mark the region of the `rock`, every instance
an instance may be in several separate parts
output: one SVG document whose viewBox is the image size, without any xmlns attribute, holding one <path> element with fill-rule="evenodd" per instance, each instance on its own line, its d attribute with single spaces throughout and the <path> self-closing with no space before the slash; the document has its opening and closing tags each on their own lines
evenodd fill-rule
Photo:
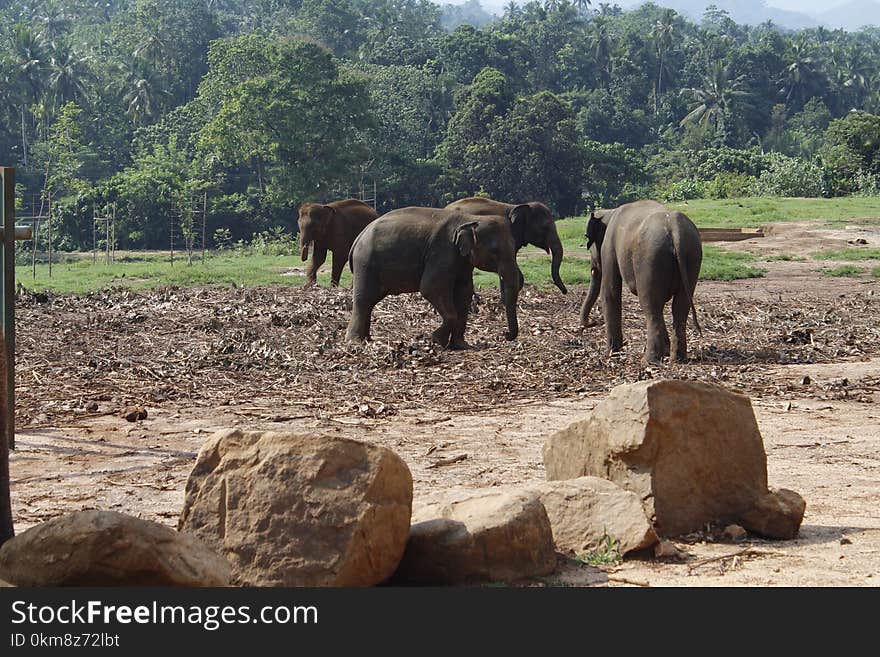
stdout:
<svg viewBox="0 0 880 657">
<path fill-rule="evenodd" d="M 766 538 L 787 540 L 797 536 L 804 515 L 806 504 L 803 498 L 796 492 L 785 489 L 779 489 L 775 491 L 770 491 L 758 498 L 753 508 L 741 514 L 741 522 L 746 529 Z"/>
<path fill-rule="evenodd" d="M 34 526 L 4 543 L 0 549 L 0 578 L 19 586 L 228 586 L 231 580 L 231 568 L 228 562 L 194 536 L 179 532 L 160 524 L 114 512 L 90 510 L 65 515 Z"/>
<path fill-rule="evenodd" d="M 840 545 L 848 545 L 852 544 L 852 540 L 846 537 L 841 537 L 839 541 Z"/>
<path fill-rule="evenodd" d="M 390 450 L 342 438 L 325 435 L 229 430 L 216 433 L 203 445 L 186 486 L 186 498 L 178 527 L 197 535 L 230 559 L 237 581 L 248 586 L 369 586 L 384 581 L 395 571 L 405 547 L 409 530 L 412 501 L 412 477 L 405 463 Z"/>
<path fill-rule="evenodd" d="M 675 559 L 682 560 L 686 558 L 687 554 L 670 541 L 666 540 L 662 540 L 654 546 L 654 557 L 660 559 Z"/>
<path fill-rule="evenodd" d="M 552 528 L 554 542 L 557 550 L 577 555 L 600 548 L 606 535 L 616 539 L 621 555 L 650 547 L 659 540 L 646 516 L 639 497 L 635 493 L 625 490 L 613 482 L 595 477 L 582 477 L 575 479 L 529 484 L 524 489 L 537 495 L 545 508 Z"/>
<path fill-rule="evenodd" d="M 473 584 L 483 582 L 508 582 L 530 577 L 546 575 L 555 570 L 556 562 L 551 526 L 545 509 L 536 494 L 515 490 L 486 489 L 450 491 L 431 495 L 414 503 L 412 523 L 405 553 L 393 581 L 397 583 L 432 585 Z"/>
<path fill-rule="evenodd" d="M 14 585 L 4 580 L 0 579 L 0 588 L 3 588 L 14 587 Z"/>
<path fill-rule="evenodd" d="M 120 412 L 119 416 L 130 422 L 140 421 L 147 418 L 147 411 L 142 407 L 134 406 L 132 407 L 127 407 Z"/>
<path fill-rule="evenodd" d="M 90 412 L 94 412 L 99 410 L 99 405 L 96 401 L 91 401 L 86 404 L 85 409 L 85 410 Z"/>
<path fill-rule="evenodd" d="M 742 526 L 735 524 L 730 524 L 724 528 L 723 533 L 726 538 L 732 541 L 743 541 L 747 536 L 747 531 Z"/>
<path fill-rule="evenodd" d="M 718 386 L 692 381 L 670 380 L 652 380 L 618 386 L 587 418 L 551 435 L 544 447 L 544 463 L 549 480 L 572 479 L 586 475 L 609 479 L 639 496 L 659 536 L 674 536 L 699 530 L 713 522 L 738 522 L 748 529 L 761 524 L 758 520 L 763 512 L 773 515 L 766 521 L 774 526 L 784 522 L 773 505 L 761 501 L 768 493 L 766 461 L 763 443 L 749 398 Z M 750 514 L 748 524 L 742 514 Z"/>
</svg>

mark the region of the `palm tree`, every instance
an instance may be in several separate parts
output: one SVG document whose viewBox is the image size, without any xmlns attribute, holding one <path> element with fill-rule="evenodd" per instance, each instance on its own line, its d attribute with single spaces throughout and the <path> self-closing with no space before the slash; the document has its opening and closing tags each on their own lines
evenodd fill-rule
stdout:
<svg viewBox="0 0 880 657">
<path fill-rule="evenodd" d="M 813 95 L 812 91 L 816 86 L 817 79 L 820 75 L 817 66 L 815 55 L 816 50 L 815 46 L 805 35 L 801 35 L 799 39 L 791 42 L 787 56 L 787 64 L 780 81 L 782 85 L 780 93 L 785 93 L 785 104 L 789 105 L 794 97 L 802 103 Z"/>
<path fill-rule="evenodd" d="M 39 34 L 27 25 L 20 23 L 13 26 L 12 41 L 12 54 L 21 79 L 29 90 L 32 102 L 37 102 L 42 95 L 45 81 L 45 72 L 48 58 L 45 49 L 45 45 Z"/>
<path fill-rule="evenodd" d="M 674 35 L 674 25 L 672 19 L 672 12 L 667 12 L 663 19 L 657 20 L 652 29 L 651 35 L 654 41 L 655 49 L 658 59 L 658 74 L 657 87 L 655 95 L 655 115 L 659 110 L 659 97 L 662 93 L 663 74 L 664 64 L 664 56 L 672 47 Z"/>
<path fill-rule="evenodd" d="M 712 125 L 716 139 L 723 141 L 727 135 L 727 122 L 736 105 L 747 107 L 746 99 L 751 95 L 745 88 L 745 76 L 741 75 L 731 80 L 730 65 L 726 66 L 715 60 L 708 75 L 704 77 L 702 88 L 683 88 L 680 94 L 693 96 L 694 104 L 690 111 L 680 122 L 681 128 L 689 124 Z"/>
<path fill-rule="evenodd" d="M 589 35 L 590 50 L 594 60 L 600 72 L 600 77 L 603 85 L 607 86 L 613 69 L 613 63 L 612 58 L 614 47 L 614 42 L 610 32 L 607 18 L 600 16 L 594 19 L 590 24 Z"/>
<path fill-rule="evenodd" d="M 54 106 L 59 107 L 70 100 L 84 106 L 89 99 L 85 83 L 90 74 L 87 64 L 88 58 L 80 56 L 65 39 L 56 43 L 49 61 L 48 91 L 51 95 Z"/>
</svg>

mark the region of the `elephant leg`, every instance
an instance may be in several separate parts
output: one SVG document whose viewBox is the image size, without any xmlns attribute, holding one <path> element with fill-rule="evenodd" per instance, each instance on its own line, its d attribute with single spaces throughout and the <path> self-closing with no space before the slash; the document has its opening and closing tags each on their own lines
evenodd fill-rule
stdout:
<svg viewBox="0 0 880 657">
<path fill-rule="evenodd" d="M 672 358 L 678 362 L 685 362 L 687 359 L 687 341 L 686 328 L 688 316 L 690 309 L 690 300 L 684 291 L 680 291 L 673 297 L 672 310 L 674 334 L 674 340 L 672 352 Z"/>
<path fill-rule="evenodd" d="M 453 291 L 447 288 L 423 287 L 421 293 L 431 304 L 441 317 L 443 321 L 440 327 L 432 333 L 432 340 L 441 346 L 455 348 L 450 343 L 451 338 L 457 334 L 459 318 L 453 296 Z"/>
<path fill-rule="evenodd" d="M 473 281 L 472 277 L 467 277 L 458 281 L 454 290 L 453 297 L 455 308 L 459 319 L 458 323 L 451 332 L 450 348 L 455 349 L 467 349 L 469 346 L 464 339 L 470 302 L 474 293 Z"/>
<path fill-rule="evenodd" d="M 640 300 L 640 304 L 646 318 L 646 334 L 647 340 L 645 356 L 645 360 L 650 363 L 659 363 L 664 357 L 669 355 L 670 347 L 669 337 L 663 314 L 663 304 L 651 299 Z"/>
<path fill-rule="evenodd" d="M 601 289 L 602 309 L 606 330 L 606 340 L 607 350 L 609 354 L 622 350 L 623 344 L 622 321 L 622 277 L 616 262 L 610 262 L 608 271 L 603 273 L 603 280 Z"/>
<path fill-rule="evenodd" d="M 384 296 L 374 291 L 366 289 L 367 285 L 355 282 L 352 298 L 352 313 L 346 335 L 348 341 L 362 342 L 370 340 L 371 318 L 372 312 L 375 306 Z"/>
<path fill-rule="evenodd" d="M 317 284 L 317 273 L 319 269 L 325 262 L 327 255 L 327 249 L 324 247 L 319 247 L 315 244 L 313 248 L 313 253 L 312 260 L 308 265 L 306 277 L 307 279 L 306 286 L 312 286 Z"/>
<path fill-rule="evenodd" d="M 499 302 L 503 305 L 505 302 L 505 284 L 503 279 L 499 275 L 499 292 L 500 290 Z M 518 267 L 519 285 L 520 292 L 524 286 L 524 276 Z"/>
<path fill-rule="evenodd" d="M 333 251 L 332 264 L 331 283 L 331 287 L 338 287 L 340 282 L 341 276 L 347 262 L 347 251 L 344 256 Z"/>
</svg>

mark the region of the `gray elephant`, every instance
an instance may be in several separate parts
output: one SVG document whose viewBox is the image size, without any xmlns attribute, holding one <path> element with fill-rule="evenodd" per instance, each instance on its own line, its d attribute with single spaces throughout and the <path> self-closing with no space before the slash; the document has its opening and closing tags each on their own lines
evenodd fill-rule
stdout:
<svg viewBox="0 0 880 657">
<path fill-rule="evenodd" d="M 508 283 L 505 295 L 508 328 L 506 338 L 513 341 L 518 335 L 516 307 L 520 287 L 515 247 L 509 221 L 505 217 L 469 215 L 450 210 L 410 207 L 389 212 L 367 226 L 354 243 L 348 260 L 354 276 L 352 313 L 346 336 L 351 342 L 370 339 L 371 314 L 376 304 L 387 295 L 418 292 L 432 304 L 443 320 L 442 324 L 432 335 L 435 342 L 453 349 L 467 349 L 464 337 L 469 306 L 473 293 L 473 268 L 496 272 Z"/>
<path fill-rule="evenodd" d="M 358 199 L 348 199 L 324 204 L 306 203 L 300 206 L 298 220 L 302 259 L 305 263 L 309 256 L 309 248 L 313 247 L 312 261 L 307 270 L 307 286 L 316 285 L 318 269 L 324 264 L 328 250 L 333 254 L 331 277 L 331 287 L 338 286 L 352 245 L 358 235 L 367 225 L 378 217 L 378 213 L 370 206 Z"/>
<path fill-rule="evenodd" d="M 646 317 L 647 343 L 645 358 L 649 363 L 670 355 L 670 339 L 663 316 L 664 305 L 671 299 L 675 343 L 671 349 L 674 360 L 683 361 L 687 358 L 686 327 L 688 312 L 692 311 L 696 328 L 700 330 L 693 302 L 693 297 L 702 261 L 702 245 L 698 229 L 685 214 L 669 210 L 657 201 L 644 200 L 623 205 L 615 209 L 591 214 L 586 226 L 587 245 L 591 254 L 591 284 L 581 309 L 581 325 L 587 328 L 590 313 L 601 291 L 608 353 L 619 351 L 623 344 L 621 310 L 623 282 L 639 299 L 639 304 Z"/>
<path fill-rule="evenodd" d="M 474 215 L 491 216 L 506 216 L 510 222 L 517 252 L 528 243 L 543 249 L 552 256 L 551 263 L 551 277 L 554 283 L 563 294 L 567 293 L 567 289 L 560 275 L 560 268 L 563 257 L 563 249 L 552 214 L 547 206 L 539 202 L 533 202 L 517 205 L 505 203 L 482 197 L 472 197 L 455 201 L 445 208 Z M 502 297 L 504 295 L 502 282 Z"/>
</svg>

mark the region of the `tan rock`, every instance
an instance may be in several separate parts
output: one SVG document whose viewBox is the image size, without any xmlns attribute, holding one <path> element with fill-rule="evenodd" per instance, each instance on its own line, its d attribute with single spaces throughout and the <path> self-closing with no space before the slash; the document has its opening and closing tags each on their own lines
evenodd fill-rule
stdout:
<svg viewBox="0 0 880 657">
<path fill-rule="evenodd" d="M 673 559 L 682 560 L 686 558 L 687 554 L 670 541 L 666 540 L 662 540 L 654 546 L 654 554 L 655 558 L 666 559 Z"/>
<path fill-rule="evenodd" d="M 740 519 L 745 528 L 763 537 L 774 539 L 791 539 L 797 536 L 802 521 L 806 506 L 804 499 L 796 492 L 785 489 L 779 489 L 760 496 L 752 508 L 741 514 Z"/>
<path fill-rule="evenodd" d="M 743 541 L 747 536 L 747 531 L 741 526 L 737 524 L 730 524 L 724 528 L 723 533 L 725 538 L 734 541 Z"/>
<path fill-rule="evenodd" d="M 544 460 L 548 480 L 571 479 L 586 475 L 606 478 L 638 494 L 659 536 L 673 536 L 702 529 L 707 523 L 738 521 L 767 493 L 766 457 L 761 437 L 749 398 L 716 386 L 693 381 L 653 380 L 618 386 L 587 418 L 551 435 L 544 447 Z M 773 529 L 784 523 L 776 518 Z"/>
<path fill-rule="evenodd" d="M 412 477 L 405 463 L 390 450 L 342 438 L 322 435 L 232 430 L 218 432 L 202 447 L 186 487 L 186 497 L 179 528 L 192 532 L 223 553 L 231 563 L 238 582 L 253 586 L 369 586 L 382 582 L 395 571 L 407 542 L 412 502 Z"/>
<path fill-rule="evenodd" d="M 645 549 L 657 542 L 657 536 L 647 518 L 640 499 L 635 493 L 625 490 L 613 482 L 595 477 L 581 477 L 576 479 L 528 484 L 524 489 L 538 495 L 546 510 L 552 529 L 554 542 L 557 550 L 577 555 L 600 548 L 606 535 L 616 539 L 621 555 L 634 551 Z"/>
<path fill-rule="evenodd" d="M 231 579 L 231 567 L 227 561 L 194 536 L 179 532 L 160 524 L 114 512 L 93 510 L 73 513 L 34 526 L 4 543 L 0 549 L 0 578 L 19 586 L 227 586 Z"/>
<path fill-rule="evenodd" d="M 550 523 L 543 505 L 535 494 L 514 490 L 487 489 L 450 491 L 431 495 L 415 502 L 410 533 L 405 553 L 394 579 L 395 583 L 438 585 L 443 584 L 468 584 L 484 582 L 507 582 L 551 573 L 555 569 L 556 560 Z"/>
</svg>

